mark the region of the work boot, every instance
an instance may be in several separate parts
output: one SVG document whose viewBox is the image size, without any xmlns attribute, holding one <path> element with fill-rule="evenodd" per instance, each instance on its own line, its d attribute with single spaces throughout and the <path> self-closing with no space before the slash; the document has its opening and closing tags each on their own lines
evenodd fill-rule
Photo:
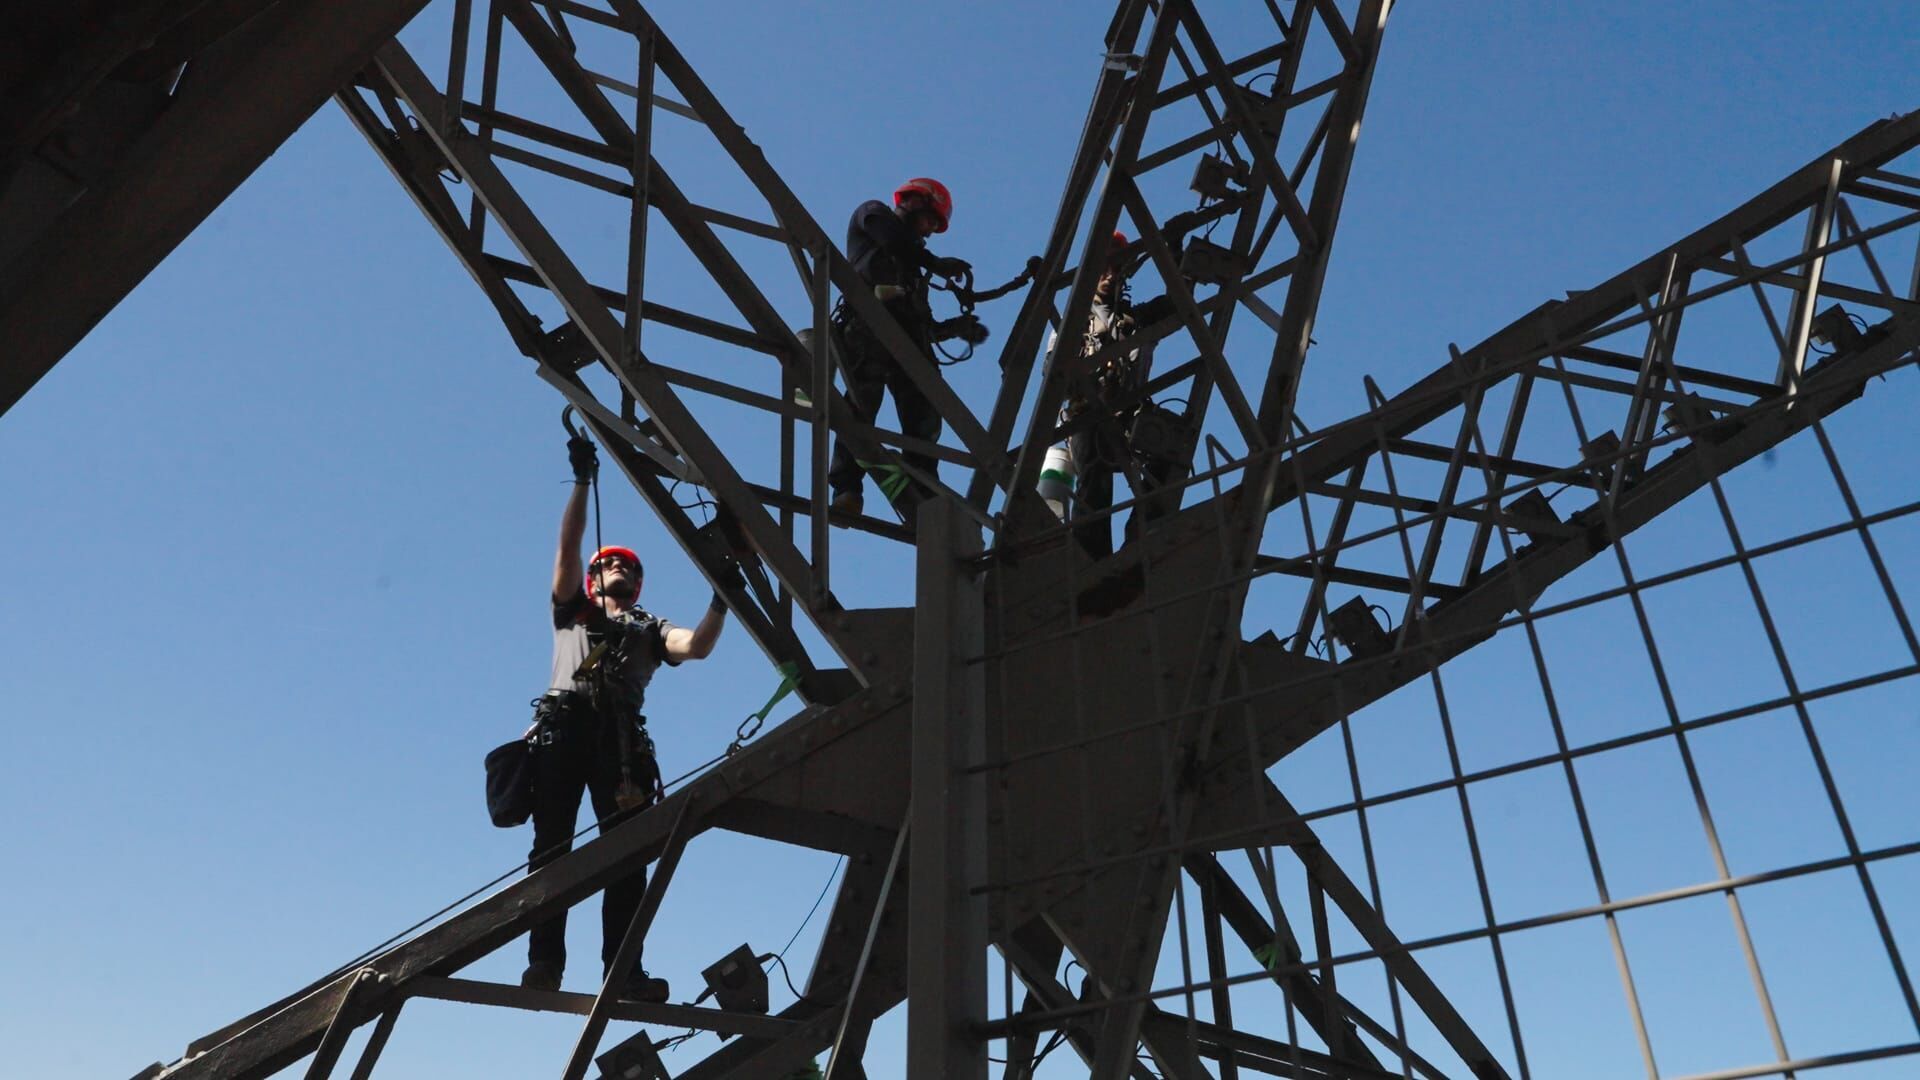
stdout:
<svg viewBox="0 0 1920 1080">
<path fill-rule="evenodd" d="M 666 980 L 649 975 L 644 969 L 636 967 L 629 976 L 621 990 L 621 997 L 627 1000 L 651 1003 L 667 1003 L 670 994 L 669 985 Z"/>
<path fill-rule="evenodd" d="M 863 494 L 859 489 L 834 493 L 829 505 L 831 511 L 857 516 L 863 511 Z"/>
<path fill-rule="evenodd" d="M 521 975 L 520 984 L 523 988 L 547 991 L 556 991 L 561 987 L 563 969 L 560 964 L 547 961 L 535 961 L 530 963 Z"/>
</svg>

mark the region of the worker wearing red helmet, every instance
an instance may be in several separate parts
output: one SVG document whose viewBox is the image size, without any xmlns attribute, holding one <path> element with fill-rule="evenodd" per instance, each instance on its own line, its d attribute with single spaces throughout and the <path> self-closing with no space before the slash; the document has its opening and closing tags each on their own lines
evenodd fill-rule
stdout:
<svg viewBox="0 0 1920 1080">
<path fill-rule="evenodd" d="M 940 181 L 924 177 L 908 180 L 895 191 L 892 205 L 872 199 L 856 208 L 849 222 L 846 246 L 848 259 L 921 352 L 930 356 L 932 343 L 957 337 L 975 345 L 987 339 L 986 328 L 971 316 L 942 321 L 933 319 L 928 296 L 928 276 L 959 277 L 972 269 L 963 259 L 935 256 L 925 245 L 929 236 L 947 231 L 953 211 L 952 195 Z M 835 342 L 841 356 L 849 403 L 858 418 L 870 424 L 876 417 L 885 391 L 892 390 L 901 433 L 931 443 L 941 432 L 941 418 L 924 395 L 844 301 L 834 311 Z M 864 468 L 848 447 L 836 441 L 829 474 L 833 509 L 854 514 L 861 510 Z M 937 462 L 931 455 L 907 450 L 901 454 L 908 465 L 929 475 L 937 474 Z"/>
<path fill-rule="evenodd" d="M 602 547 L 582 566 L 588 489 L 598 468 L 597 452 L 589 440 L 575 435 L 567 445 L 575 481 L 563 513 L 551 594 L 554 640 L 552 675 L 547 693 L 536 703 L 536 740 L 531 871 L 569 851 L 583 792 L 589 795 L 603 830 L 611 817 L 652 804 L 660 792 L 660 772 L 641 712 L 646 689 L 658 667 L 708 657 L 721 633 L 727 609 L 718 594 L 695 628 L 678 627 L 638 606 L 645 573 L 638 554 L 627 547 Z M 529 932 L 529 964 L 521 978 L 523 987 L 557 990 L 565 964 L 565 911 Z M 646 883 L 644 869 L 607 887 L 603 899 L 603 975 L 642 899 Z M 629 999 L 665 1002 L 668 984 L 647 974 L 636 957 L 633 968 L 614 984 Z"/>
<path fill-rule="evenodd" d="M 1128 252 L 1129 238 L 1117 230 L 1111 237 L 1106 266 L 1096 284 L 1080 356 L 1089 361 L 1085 369 L 1070 371 L 1060 421 L 1069 425 L 1082 421 L 1067 443 L 1076 485 L 1073 514 L 1080 517 L 1107 509 L 1114 502 L 1114 475 L 1120 471 L 1148 490 L 1134 493 L 1144 499 L 1168 478 L 1165 463 L 1147 460 L 1133 451 L 1131 427 L 1141 407 L 1140 393 L 1146 386 L 1152 362 L 1153 341 L 1119 350 L 1111 347 L 1134 336 L 1152 317 L 1143 318 L 1131 300 L 1128 279 L 1140 263 L 1138 253 Z M 1096 559 L 1113 553 L 1112 519 L 1102 517 L 1075 525 L 1074 534 L 1085 550 Z M 1165 510 L 1150 499 L 1128 516 L 1124 537 L 1131 541 L 1143 520 Z"/>
</svg>

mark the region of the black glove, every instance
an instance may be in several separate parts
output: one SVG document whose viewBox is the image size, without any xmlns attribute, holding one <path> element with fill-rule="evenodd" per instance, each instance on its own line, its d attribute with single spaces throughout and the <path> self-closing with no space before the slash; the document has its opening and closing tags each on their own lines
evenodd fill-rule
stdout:
<svg viewBox="0 0 1920 1080">
<path fill-rule="evenodd" d="M 977 346 L 985 342 L 990 335 L 988 328 L 974 315 L 963 315 L 940 323 L 940 332 L 942 340 L 957 338 L 972 346 Z"/>
<path fill-rule="evenodd" d="M 583 483 L 591 482 L 597 472 L 598 466 L 597 449 L 593 443 L 584 437 L 578 435 L 569 438 L 567 446 L 569 460 L 576 482 Z"/>
<path fill-rule="evenodd" d="M 714 583 L 721 592 L 744 590 L 746 586 L 744 574 L 738 563 L 731 561 L 726 561 L 714 575 Z"/>
<path fill-rule="evenodd" d="M 1151 325 L 1160 321 L 1169 316 L 1176 314 L 1177 309 L 1170 297 L 1162 295 L 1132 304 L 1131 316 L 1138 325 Z"/>
<path fill-rule="evenodd" d="M 971 272 L 971 265 L 967 261 L 954 257 L 933 257 L 929 268 L 935 273 L 947 278 L 956 278 Z"/>
</svg>

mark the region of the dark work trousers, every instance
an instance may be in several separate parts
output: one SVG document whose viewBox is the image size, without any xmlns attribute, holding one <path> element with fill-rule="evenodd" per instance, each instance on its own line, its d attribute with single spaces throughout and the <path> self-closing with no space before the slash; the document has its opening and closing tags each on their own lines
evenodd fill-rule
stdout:
<svg viewBox="0 0 1920 1080">
<path fill-rule="evenodd" d="M 943 421 L 928 399 L 859 320 L 850 319 L 836 337 L 847 387 L 846 396 L 854 416 L 871 425 L 878 414 L 884 393 L 891 390 L 901 434 L 929 442 L 939 439 Z M 836 437 L 828 477 L 831 490 L 836 494 L 860 490 L 863 470 L 850 447 Z M 904 462 L 929 476 L 937 475 L 937 459 L 925 453 L 901 451 Z M 923 355 L 930 355 L 928 347 L 916 339 Z"/>
<path fill-rule="evenodd" d="M 537 748 L 534 784 L 533 833 L 530 873 L 570 851 L 583 791 L 590 793 L 593 810 L 604 830 L 620 814 L 615 795 L 622 779 L 618 724 L 627 724 L 633 757 L 631 771 L 634 781 L 651 794 L 659 776 L 646 736 L 635 716 L 609 722 L 583 703 L 559 711 L 553 743 Z M 644 868 L 606 887 L 602 902 L 602 970 L 609 966 L 642 899 L 647 882 Z M 567 913 L 563 911 L 530 931 L 528 961 L 552 963 L 564 968 L 566 955 L 565 932 Z"/>
<path fill-rule="evenodd" d="M 1074 516 L 1093 515 L 1114 505 L 1114 476 L 1131 456 L 1118 424 L 1130 421 L 1130 417 L 1097 424 L 1070 437 L 1068 450 L 1076 470 Z M 1114 553 L 1111 516 L 1074 524 L 1074 536 L 1088 554 L 1096 560 Z M 1170 512 L 1163 498 L 1145 498 L 1127 516 L 1122 543 L 1131 543 L 1147 523 Z M 1143 498 L 1166 479 L 1166 468 L 1157 465 L 1140 468 L 1141 481 L 1148 491 L 1134 493 L 1136 498 Z"/>
</svg>

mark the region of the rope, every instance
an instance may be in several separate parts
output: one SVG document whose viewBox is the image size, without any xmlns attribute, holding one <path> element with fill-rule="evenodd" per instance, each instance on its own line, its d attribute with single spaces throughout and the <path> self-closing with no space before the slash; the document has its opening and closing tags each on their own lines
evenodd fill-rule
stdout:
<svg viewBox="0 0 1920 1080">
<path fill-rule="evenodd" d="M 777 669 L 784 678 L 773 694 L 761 709 L 748 715 L 737 728 L 736 737 L 721 756 L 722 760 L 733 755 L 758 733 L 766 717 L 779 702 L 797 686 L 800 676 L 798 662 L 790 661 L 779 665 Z"/>
<path fill-rule="evenodd" d="M 1030 257 L 1022 271 L 1006 283 L 990 289 L 976 291 L 972 287 L 972 271 L 968 270 L 954 277 L 938 279 L 930 275 L 927 282 L 930 289 L 950 293 L 955 297 L 960 309 L 959 320 L 972 318 L 977 304 L 991 302 L 1030 282 L 1045 265 L 1040 257 Z M 953 366 L 971 358 L 976 347 L 969 341 L 958 354 L 947 351 L 942 342 L 935 341 L 933 345 L 935 363 L 940 366 Z"/>
</svg>

